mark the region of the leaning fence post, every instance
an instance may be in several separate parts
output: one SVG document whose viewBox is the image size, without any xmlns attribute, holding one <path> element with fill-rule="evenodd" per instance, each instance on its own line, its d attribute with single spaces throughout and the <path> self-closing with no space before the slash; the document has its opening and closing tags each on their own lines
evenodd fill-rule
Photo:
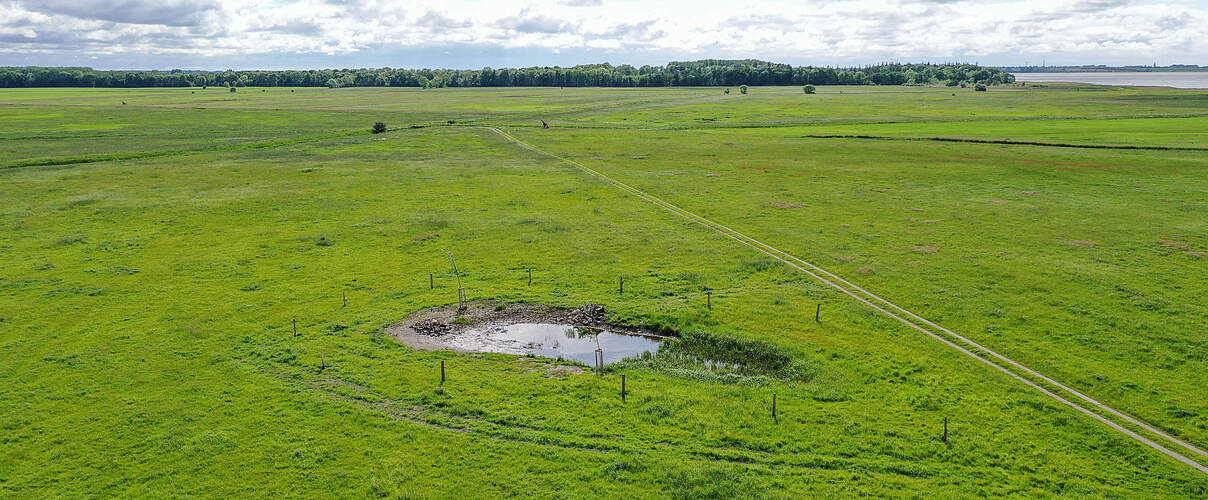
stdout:
<svg viewBox="0 0 1208 500">
<path fill-rule="evenodd" d="M 820 315 L 821 303 L 818 303 L 817 305 L 816 312 L 815 322 L 820 322 Z"/>
<path fill-rule="evenodd" d="M 777 417 L 776 404 L 777 398 L 776 393 L 773 393 L 772 402 L 772 416 L 775 421 Z"/>
<path fill-rule="evenodd" d="M 623 276 L 620 276 L 619 281 L 619 293 L 623 295 L 624 287 L 624 283 Z"/>
<path fill-rule="evenodd" d="M 622 380 L 622 384 L 621 393 L 622 401 L 625 402 L 626 396 L 626 376 L 627 375 L 623 374 L 621 376 Z"/>
<path fill-rule="evenodd" d="M 434 276 L 431 272 L 430 275 L 430 289 L 434 289 Z"/>
<path fill-rule="evenodd" d="M 528 285 L 531 285 L 532 283 L 532 271 L 531 269 L 532 268 L 528 269 Z"/>
<path fill-rule="evenodd" d="M 441 381 L 442 386 L 446 379 L 445 370 L 445 361 L 441 360 L 440 366 L 441 380 Z"/>
<path fill-rule="evenodd" d="M 706 291 L 707 297 L 707 308 L 711 310 L 711 291 Z"/>
</svg>

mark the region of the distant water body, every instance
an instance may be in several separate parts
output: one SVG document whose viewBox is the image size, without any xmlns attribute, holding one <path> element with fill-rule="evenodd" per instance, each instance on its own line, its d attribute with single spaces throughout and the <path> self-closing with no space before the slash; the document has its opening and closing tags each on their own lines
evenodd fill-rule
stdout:
<svg viewBox="0 0 1208 500">
<path fill-rule="evenodd" d="M 1068 82 L 1120 86 L 1159 86 L 1181 88 L 1208 89 L 1208 72 L 1070 72 L 1066 73 L 1013 73 L 1017 81 L 1026 82 Z"/>
</svg>

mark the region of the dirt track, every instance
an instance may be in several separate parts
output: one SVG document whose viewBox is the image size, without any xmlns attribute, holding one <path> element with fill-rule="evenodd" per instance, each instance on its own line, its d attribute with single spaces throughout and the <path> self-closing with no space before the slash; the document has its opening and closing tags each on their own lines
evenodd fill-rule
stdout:
<svg viewBox="0 0 1208 500">
<path fill-rule="evenodd" d="M 637 197 L 641 198 L 679 216 L 697 223 L 777 260 L 914 329 L 1025 384 L 1050 397 L 1160 452 L 1207 474 L 1208 467 L 1119 424 L 1055 392 L 1058 390 L 1089 403 L 1100 410 L 1207 459 L 1208 452 L 1164 433 L 1154 427 L 1106 405 L 964 337 L 934 323 L 817 266 L 737 231 L 693 213 L 619 181 L 578 162 L 549 152 L 527 143 L 495 127 L 480 127 L 524 148 L 560 160 Z M 1051 390 L 1009 368 L 1009 366 L 1056 388 Z M 971 349 L 981 350 L 986 356 L 975 353 Z M 998 359 L 999 363 L 988 358 Z"/>
</svg>

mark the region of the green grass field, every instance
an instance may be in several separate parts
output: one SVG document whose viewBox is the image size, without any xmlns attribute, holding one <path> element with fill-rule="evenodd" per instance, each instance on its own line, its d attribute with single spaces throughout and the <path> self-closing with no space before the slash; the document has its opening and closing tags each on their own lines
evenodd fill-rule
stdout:
<svg viewBox="0 0 1208 500">
<path fill-rule="evenodd" d="M 1208 494 L 1207 476 L 748 247 L 587 174 L 567 159 L 807 260 L 1191 445 L 1208 448 L 1208 144 L 1208 92 L 1053 85 L 990 88 L 823 87 L 813 96 L 794 88 L 752 88 L 748 96 L 712 88 L 626 89 L 185 89 L 0 89 L 0 494 L 6 497 L 550 497 L 795 498 L 819 496 L 996 497 L 1201 497 Z M 603 304 L 617 321 L 765 341 L 791 355 L 797 376 L 722 377 L 657 361 L 617 364 L 604 375 L 549 376 L 547 359 L 412 350 L 383 331 L 416 311 L 458 302 L 446 251 L 455 252 L 469 298 L 494 303 Z M 1091 148 L 933 141 L 924 138 L 993 140 L 1110 147 Z M 1208 460 L 1096 409 L 1109 419 L 1202 463 Z M 629 397 L 620 401 L 620 374 L 627 376 Z M 376 120 L 392 130 L 369 134 Z M 442 359 L 450 377 L 439 385 Z"/>
</svg>

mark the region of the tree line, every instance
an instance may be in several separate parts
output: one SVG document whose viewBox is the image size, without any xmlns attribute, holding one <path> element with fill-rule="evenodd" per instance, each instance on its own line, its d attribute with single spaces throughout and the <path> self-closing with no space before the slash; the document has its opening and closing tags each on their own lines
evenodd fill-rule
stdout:
<svg viewBox="0 0 1208 500">
<path fill-rule="evenodd" d="M 231 87 L 424 87 L 626 87 L 776 85 L 921 85 L 1001 84 L 1014 82 L 1014 76 L 1000 69 L 967 64 L 911 64 L 891 63 L 845 68 L 798 66 L 755 60 L 702 60 L 687 62 L 671 62 L 664 66 L 594 64 L 569 67 L 540 67 L 469 70 L 384 68 L 260 71 L 139 71 L 119 70 L 103 71 L 82 67 L 0 67 L 0 87 Z"/>
</svg>

